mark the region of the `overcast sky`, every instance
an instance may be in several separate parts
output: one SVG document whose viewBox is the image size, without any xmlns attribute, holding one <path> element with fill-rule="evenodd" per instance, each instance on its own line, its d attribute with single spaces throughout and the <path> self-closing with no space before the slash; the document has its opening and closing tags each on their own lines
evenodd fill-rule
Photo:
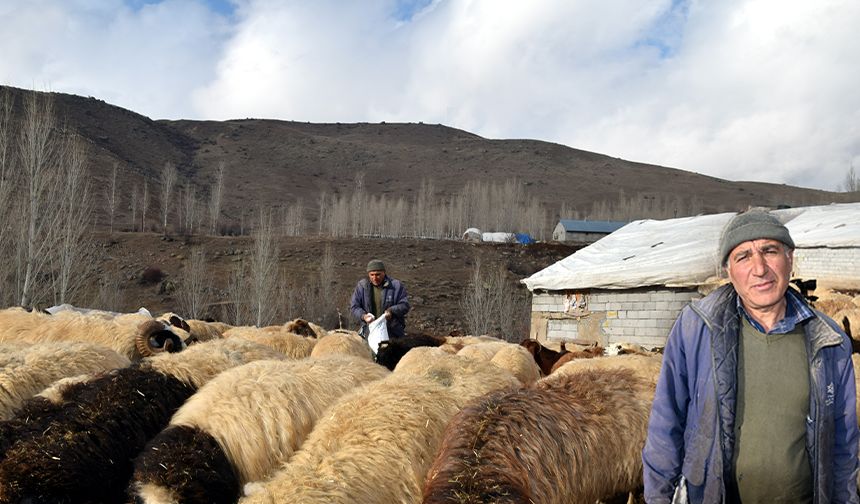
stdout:
<svg viewBox="0 0 860 504">
<path fill-rule="evenodd" d="M 833 190 L 841 186 L 850 166 L 860 169 L 860 2 L 853 0 L 207 0 L 0 0 L 0 82 L 8 85 L 92 96 L 157 119 L 221 119 L 254 117 L 317 122 L 436 122 L 493 138 L 529 138 L 550 141 L 630 160 L 669 166 L 732 180 L 754 180 Z"/>
</svg>

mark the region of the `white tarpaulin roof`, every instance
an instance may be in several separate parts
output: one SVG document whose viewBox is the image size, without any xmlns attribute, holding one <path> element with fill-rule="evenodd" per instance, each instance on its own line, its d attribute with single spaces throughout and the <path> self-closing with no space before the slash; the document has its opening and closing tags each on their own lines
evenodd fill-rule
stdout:
<svg viewBox="0 0 860 504">
<path fill-rule="evenodd" d="M 718 244 L 721 231 L 734 213 L 717 214 L 662 220 L 640 220 L 632 222 L 609 235 L 523 280 L 529 290 L 559 290 L 593 288 L 623 289 L 647 286 L 696 286 L 719 273 Z M 860 203 L 780 210 L 773 212 L 788 228 L 797 247 L 844 246 L 860 247 Z"/>
</svg>

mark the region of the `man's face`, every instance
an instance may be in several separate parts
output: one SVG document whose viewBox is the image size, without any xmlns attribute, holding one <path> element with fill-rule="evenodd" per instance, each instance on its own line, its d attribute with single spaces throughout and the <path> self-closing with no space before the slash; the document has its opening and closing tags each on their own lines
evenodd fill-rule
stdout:
<svg viewBox="0 0 860 504">
<path fill-rule="evenodd" d="M 375 286 L 381 286 L 383 282 L 385 275 L 385 270 L 374 270 L 369 272 L 368 273 L 368 277 L 371 283 Z"/>
<path fill-rule="evenodd" d="M 745 308 L 752 310 L 766 310 L 777 306 L 783 302 L 785 292 L 788 287 L 792 266 L 793 252 L 780 242 L 772 239 L 759 239 L 741 243 L 730 252 L 727 263 L 727 268 L 730 280 L 741 299 Z"/>
</svg>

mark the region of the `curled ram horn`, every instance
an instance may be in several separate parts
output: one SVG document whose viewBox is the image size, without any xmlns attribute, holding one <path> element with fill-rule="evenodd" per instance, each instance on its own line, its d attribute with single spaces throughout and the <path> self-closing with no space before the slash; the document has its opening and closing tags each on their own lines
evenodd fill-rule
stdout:
<svg viewBox="0 0 860 504">
<path fill-rule="evenodd" d="M 163 322 L 154 320 L 142 323 L 139 327 L 138 333 L 135 339 L 135 346 L 142 357 L 148 357 L 158 353 L 169 352 L 171 353 L 181 351 L 185 346 L 181 339 Z"/>
</svg>

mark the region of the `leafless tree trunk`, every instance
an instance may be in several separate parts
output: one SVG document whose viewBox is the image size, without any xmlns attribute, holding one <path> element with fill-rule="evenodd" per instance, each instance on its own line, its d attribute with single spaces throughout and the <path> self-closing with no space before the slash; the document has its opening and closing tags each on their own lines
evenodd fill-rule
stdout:
<svg viewBox="0 0 860 504">
<path fill-rule="evenodd" d="M 68 135 L 63 146 L 60 170 L 58 174 L 63 182 L 58 202 L 59 206 L 58 212 L 59 216 L 56 247 L 54 254 L 54 289 L 55 303 L 65 303 L 73 301 L 89 278 L 94 261 L 90 241 L 85 238 L 90 228 L 93 203 L 86 171 L 86 154 L 83 145 L 76 135 Z"/>
<path fill-rule="evenodd" d="M 853 163 L 851 163 L 849 167 L 844 180 L 842 189 L 846 192 L 853 192 L 860 191 L 860 179 L 855 172 Z"/>
<path fill-rule="evenodd" d="M 173 191 L 178 178 L 178 172 L 174 164 L 168 161 L 166 162 L 161 174 L 161 189 L 160 194 L 162 218 L 162 231 L 166 236 L 167 232 L 167 223 L 171 205 L 170 205 L 173 195 Z"/>
<path fill-rule="evenodd" d="M 105 192 L 105 199 L 109 216 L 109 231 L 112 236 L 114 228 L 114 223 L 117 206 L 117 169 L 118 171 L 117 163 L 114 163 L 113 166 L 110 180 Z"/>
<path fill-rule="evenodd" d="M 202 318 L 211 294 L 211 284 L 206 265 L 205 253 L 201 247 L 191 251 L 184 267 L 176 293 L 178 303 L 182 315 L 193 318 Z"/>
<path fill-rule="evenodd" d="M 131 213 L 131 222 L 130 231 L 137 231 L 137 213 L 139 206 L 139 196 L 138 187 L 136 183 L 132 189 L 130 197 L 129 205 L 129 209 Z"/>
<path fill-rule="evenodd" d="M 30 92 L 25 100 L 25 115 L 18 141 L 23 193 L 25 194 L 22 241 L 24 266 L 20 302 L 21 306 L 29 306 L 38 295 L 36 281 L 45 270 L 51 248 L 52 232 L 59 216 L 51 211 L 51 206 L 59 192 L 60 177 L 53 176 L 58 162 L 59 149 L 57 136 L 54 134 L 55 124 L 52 99 L 48 96 L 40 100 L 36 92 Z"/>
<path fill-rule="evenodd" d="M 252 315 L 256 325 L 260 327 L 270 324 L 274 319 L 277 313 L 275 302 L 278 284 L 278 251 L 271 214 L 261 209 L 259 223 L 253 234 L 254 243 L 249 266 L 249 277 L 250 285 L 249 296 Z"/>
<path fill-rule="evenodd" d="M 247 266 L 241 261 L 231 273 L 227 287 L 228 301 L 226 305 L 227 315 L 227 320 L 233 325 L 245 325 L 250 322 L 249 318 L 247 314 L 248 310 L 249 302 L 248 296 L 249 292 L 247 274 Z"/>
<path fill-rule="evenodd" d="M 187 235 L 193 235 L 196 216 L 196 212 L 198 204 L 196 190 L 190 182 L 185 185 L 181 199 L 181 204 L 180 208 L 182 211 L 180 222 L 181 227 Z"/>
<path fill-rule="evenodd" d="M 0 302 L 4 307 L 15 302 L 10 296 L 15 292 L 13 279 L 15 262 L 8 260 L 9 257 L 14 255 L 15 251 L 12 245 L 14 223 L 16 222 L 16 210 L 13 199 L 13 189 L 16 185 L 14 165 L 14 157 L 11 146 L 13 135 L 13 130 L 10 124 L 13 101 L 12 93 L 4 86 L 0 95 L 0 213 L 3 217 L 0 221 L 0 256 L 6 259 L 0 261 Z"/>
<path fill-rule="evenodd" d="M 223 184 L 225 172 L 225 164 L 221 161 L 218 166 L 215 183 L 213 185 L 210 192 L 209 211 L 210 234 L 215 235 L 219 234 L 218 226 L 220 217 L 222 200 Z"/>
<path fill-rule="evenodd" d="M 144 177 L 143 182 L 143 186 L 141 200 L 141 226 L 140 231 L 142 232 L 146 231 L 146 216 L 149 204 L 148 184 L 148 180 Z"/>
<path fill-rule="evenodd" d="M 529 316 L 527 295 L 520 291 L 508 280 L 504 269 L 500 268 L 494 271 L 485 271 L 482 267 L 479 257 L 475 263 L 469 284 L 465 290 L 460 304 L 466 324 L 470 334 L 479 335 L 489 334 L 513 342 L 518 342 L 528 335 Z"/>
</svg>

